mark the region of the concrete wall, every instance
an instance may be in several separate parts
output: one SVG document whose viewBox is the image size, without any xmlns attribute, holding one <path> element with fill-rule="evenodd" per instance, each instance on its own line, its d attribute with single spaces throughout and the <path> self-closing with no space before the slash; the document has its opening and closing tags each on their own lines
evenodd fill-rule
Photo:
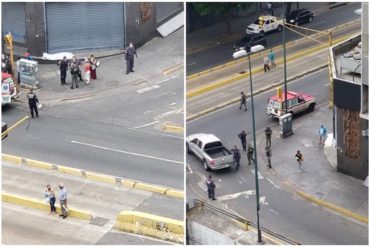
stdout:
<svg viewBox="0 0 370 247">
<path fill-rule="evenodd" d="M 45 19 L 44 12 L 44 3 L 40 2 L 39 3 L 35 2 L 34 3 L 30 2 L 25 4 L 26 20 L 26 46 L 31 50 L 31 54 L 37 56 L 41 56 L 44 51 L 46 51 L 46 35 L 44 19 Z"/>
<path fill-rule="evenodd" d="M 235 245 L 233 241 L 228 237 L 207 227 L 196 222 L 188 221 L 187 228 L 187 230 L 190 237 L 191 235 L 191 240 L 192 244 L 203 245 Z"/>
</svg>

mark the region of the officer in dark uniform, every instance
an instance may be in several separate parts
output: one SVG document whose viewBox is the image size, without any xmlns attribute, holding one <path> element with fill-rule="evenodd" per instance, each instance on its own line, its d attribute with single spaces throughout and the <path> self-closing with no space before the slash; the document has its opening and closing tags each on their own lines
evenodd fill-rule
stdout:
<svg viewBox="0 0 370 247">
<path fill-rule="evenodd" d="M 246 94 L 245 96 L 244 92 L 241 92 L 240 106 L 239 109 L 242 109 L 243 104 L 245 108 L 245 111 L 247 111 L 246 100 Z"/>
<path fill-rule="evenodd" d="M 213 200 L 216 200 L 215 195 L 215 191 L 216 185 L 215 185 L 213 180 L 210 174 L 206 182 L 208 191 L 208 197 Z"/>
<path fill-rule="evenodd" d="M 66 55 L 65 57 L 64 55 L 63 60 L 59 61 L 58 64 L 60 71 L 61 81 L 61 85 L 65 85 L 66 83 L 66 75 L 68 68 L 68 62 L 66 58 Z"/>
<path fill-rule="evenodd" d="M 73 89 L 74 89 L 74 84 L 76 84 L 76 88 L 80 87 L 78 85 L 78 79 L 77 81 L 78 73 L 79 69 L 77 64 L 75 63 L 71 63 L 70 71 L 72 78 L 72 83 L 70 88 Z"/>
<path fill-rule="evenodd" d="M 265 131 L 266 141 L 266 147 L 270 147 L 271 145 L 271 141 L 272 129 L 271 131 L 270 127 L 266 127 Z"/>
<path fill-rule="evenodd" d="M 34 118 L 34 112 L 36 113 L 36 117 L 38 118 L 38 114 L 37 103 L 39 102 L 37 97 L 35 93 L 33 93 L 33 89 L 30 89 L 30 91 L 27 95 L 29 105 L 32 118 Z"/>
<path fill-rule="evenodd" d="M 80 66 L 81 64 L 80 60 L 76 59 L 76 56 L 73 56 L 71 61 L 69 65 L 69 67 L 77 67 L 78 69 L 77 73 L 80 80 L 81 81 L 83 81 L 82 77 L 81 72 Z"/>
<path fill-rule="evenodd" d="M 250 145 L 252 144 L 248 144 L 247 154 L 248 160 L 248 165 L 251 165 L 251 160 L 253 160 L 254 148 Z"/>
<path fill-rule="evenodd" d="M 137 54 L 135 49 L 132 43 L 130 42 L 129 46 L 126 50 L 125 58 L 127 67 L 126 74 L 129 74 L 129 72 L 134 72 L 133 68 L 134 66 L 134 56 L 135 54 L 137 58 Z"/>
<path fill-rule="evenodd" d="M 233 152 L 233 157 L 236 164 L 236 169 L 238 172 L 238 170 L 240 166 L 240 161 L 241 157 L 240 152 L 236 145 L 235 144 L 233 149 L 230 150 Z"/>
<path fill-rule="evenodd" d="M 246 140 L 247 133 L 243 130 L 242 132 L 238 134 L 238 136 L 240 139 L 242 144 L 243 150 L 244 151 L 246 152 L 247 141 Z"/>
</svg>

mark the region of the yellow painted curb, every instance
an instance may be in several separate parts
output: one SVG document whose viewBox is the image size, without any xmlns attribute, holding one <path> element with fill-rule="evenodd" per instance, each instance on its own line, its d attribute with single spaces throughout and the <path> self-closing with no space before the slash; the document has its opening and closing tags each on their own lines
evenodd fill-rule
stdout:
<svg viewBox="0 0 370 247">
<path fill-rule="evenodd" d="M 181 69 L 183 69 L 184 65 L 182 64 L 179 64 L 175 65 L 169 68 L 165 69 L 161 71 L 161 74 L 166 75 L 167 75 Z"/>
<path fill-rule="evenodd" d="M 163 129 L 164 129 L 169 132 L 183 133 L 184 131 L 184 127 L 173 125 L 165 123 L 164 125 L 163 123 Z"/>
<path fill-rule="evenodd" d="M 52 170 L 53 166 L 52 164 L 44 162 L 34 160 L 30 159 L 25 159 L 26 163 L 26 165 L 33 167 L 39 168 L 43 169 Z"/>
<path fill-rule="evenodd" d="M 135 186 L 136 182 L 128 180 L 121 180 L 121 184 L 126 187 L 131 188 L 133 188 Z"/>
<path fill-rule="evenodd" d="M 50 211 L 50 205 L 47 203 L 40 201 L 35 200 L 30 198 L 26 198 L 21 196 L 17 196 L 12 194 L 2 192 L 2 201 L 19 205 L 27 207 L 32 208 L 38 209 L 46 211 Z M 83 211 L 70 208 L 69 209 L 68 216 L 73 217 L 85 220 L 89 220 L 93 218 L 92 214 L 88 212 Z M 60 206 L 56 206 L 57 213 L 61 213 Z"/>
<path fill-rule="evenodd" d="M 166 195 L 182 199 L 184 198 L 184 193 L 183 191 L 171 190 L 167 190 L 166 193 Z"/>
<path fill-rule="evenodd" d="M 65 173 L 78 176 L 82 176 L 82 171 L 79 169 L 68 167 L 60 165 L 57 165 L 57 170 L 63 173 Z"/>
<path fill-rule="evenodd" d="M 86 171 L 85 174 L 87 179 L 88 179 L 100 182 L 104 182 L 114 184 L 116 184 L 116 179 L 113 177 L 107 175 L 97 174 L 99 173 L 90 172 Z"/>
<path fill-rule="evenodd" d="M 21 165 L 22 163 L 22 158 L 18 156 L 10 155 L 6 154 L 2 154 L 2 160 L 10 162 L 16 164 Z"/>
<path fill-rule="evenodd" d="M 115 228 L 123 231 L 130 232 L 137 234 L 141 234 L 153 237 L 160 239 L 172 241 L 178 243 L 184 243 L 184 222 L 150 214 L 134 211 L 123 211 L 117 216 Z"/>
<path fill-rule="evenodd" d="M 340 207 L 336 205 L 319 199 L 302 191 L 297 191 L 297 194 L 307 200 L 319 205 L 320 206 L 336 211 L 336 212 L 346 216 L 364 223 L 368 224 L 368 218 L 364 216 L 357 214 L 347 209 Z"/>
<path fill-rule="evenodd" d="M 167 191 L 167 189 L 163 187 L 153 185 L 137 182 L 139 183 L 136 183 L 134 187 L 135 189 L 139 189 L 147 191 L 152 192 L 163 194 Z"/>
<path fill-rule="evenodd" d="M 197 89 L 193 90 L 186 94 L 186 98 L 189 99 L 191 98 L 213 90 L 243 79 L 247 78 L 249 75 L 249 70 L 247 73 L 241 74 L 232 75 L 232 76 L 217 82 L 197 88 Z M 289 62 L 302 57 L 309 54 L 317 52 L 328 47 L 325 43 L 324 45 L 320 45 L 310 49 L 300 52 L 298 52 L 287 58 L 286 61 Z M 352 36 L 354 36 L 354 34 L 350 34 L 342 37 L 334 41 L 333 40 L 333 45 L 341 42 L 347 39 Z M 257 73 L 261 73 L 263 71 L 263 67 L 259 67 L 255 69 L 251 69 L 253 74 Z M 276 62 L 277 65 L 281 64 L 285 61 L 282 59 L 278 59 Z"/>
</svg>

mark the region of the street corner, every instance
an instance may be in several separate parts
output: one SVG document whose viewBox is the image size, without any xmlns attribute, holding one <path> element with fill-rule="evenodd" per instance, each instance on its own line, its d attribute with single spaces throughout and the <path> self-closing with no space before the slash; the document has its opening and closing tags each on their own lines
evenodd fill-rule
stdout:
<svg viewBox="0 0 370 247">
<path fill-rule="evenodd" d="M 184 127 L 179 125 L 180 124 L 174 124 L 170 122 L 166 122 L 162 124 L 162 129 L 167 132 L 177 133 L 181 134 L 184 133 Z"/>
</svg>

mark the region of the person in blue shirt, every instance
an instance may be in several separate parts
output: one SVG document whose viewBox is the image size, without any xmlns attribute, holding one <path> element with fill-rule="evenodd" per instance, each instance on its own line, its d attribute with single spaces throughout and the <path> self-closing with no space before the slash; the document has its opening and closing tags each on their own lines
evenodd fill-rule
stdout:
<svg viewBox="0 0 370 247">
<path fill-rule="evenodd" d="M 271 49 L 269 55 L 268 53 L 268 57 L 269 59 L 271 64 L 271 68 L 275 68 L 276 67 L 275 60 L 275 51 L 274 53 L 273 49 Z"/>
<path fill-rule="evenodd" d="M 325 126 L 323 125 L 325 124 L 321 124 L 319 131 L 320 138 L 319 143 L 319 145 L 324 145 L 326 137 L 327 131 Z"/>
</svg>

